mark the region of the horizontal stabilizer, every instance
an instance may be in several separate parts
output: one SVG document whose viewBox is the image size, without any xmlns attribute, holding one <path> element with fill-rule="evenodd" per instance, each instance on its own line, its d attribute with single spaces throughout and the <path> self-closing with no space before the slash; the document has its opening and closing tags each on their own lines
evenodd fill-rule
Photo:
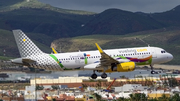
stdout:
<svg viewBox="0 0 180 101">
<path fill-rule="evenodd" d="M 27 65 L 31 64 L 36 62 L 36 61 L 31 59 L 25 58 L 15 58 L 17 59 L 12 59 L 11 62 L 16 64 Z"/>
<path fill-rule="evenodd" d="M 24 63 L 28 63 L 31 64 L 37 62 L 35 60 L 29 59 L 22 59 L 23 64 Z"/>
</svg>

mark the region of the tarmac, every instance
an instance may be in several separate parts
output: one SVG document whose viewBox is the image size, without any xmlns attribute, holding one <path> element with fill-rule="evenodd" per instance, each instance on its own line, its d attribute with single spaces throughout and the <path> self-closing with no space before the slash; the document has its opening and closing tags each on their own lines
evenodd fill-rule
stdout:
<svg viewBox="0 0 180 101">
<path fill-rule="evenodd" d="M 160 68 L 162 69 L 171 70 L 180 70 L 180 65 L 154 65 L 153 67 L 157 69 L 161 69 Z"/>
</svg>

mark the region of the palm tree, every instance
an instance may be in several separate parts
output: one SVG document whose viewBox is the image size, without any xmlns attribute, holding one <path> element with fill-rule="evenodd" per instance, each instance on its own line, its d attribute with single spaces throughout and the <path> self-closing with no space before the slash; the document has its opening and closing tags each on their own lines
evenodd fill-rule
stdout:
<svg viewBox="0 0 180 101">
<path fill-rule="evenodd" d="M 180 101 L 180 97 L 179 94 L 174 94 L 176 95 L 172 96 L 171 101 Z"/>
<path fill-rule="evenodd" d="M 140 101 L 141 99 L 141 94 L 140 93 L 136 93 L 134 94 L 135 100 L 136 101 Z"/>
<path fill-rule="evenodd" d="M 88 85 L 86 84 L 82 84 L 83 89 L 87 89 Z"/>
<path fill-rule="evenodd" d="M 130 101 L 147 101 L 147 98 L 145 94 L 143 93 L 134 93 L 136 94 L 132 94 L 128 95 L 130 96 Z"/>
<path fill-rule="evenodd" d="M 131 101 L 135 101 L 135 98 L 133 94 L 129 94 L 130 98 Z"/>
<path fill-rule="evenodd" d="M 52 101 L 56 101 L 55 97 L 54 99 L 53 97 Z"/>
<path fill-rule="evenodd" d="M 58 85 L 52 85 L 52 87 L 51 85 L 52 89 L 56 90 L 60 89 Z"/>
<path fill-rule="evenodd" d="M 148 99 L 148 101 L 158 101 L 155 97 L 153 100 L 153 97 L 152 99 Z"/>
<path fill-rule="evenodd" d="M 116 100 L 119 101 L 124 101 L 126 99 L 124 97 L 120 97 Z"/>
<path fill-rule="evenodd" d="M 100 89 L 102 85 L 100 80 L 98 80 L 98 82 L 96 84 L 97 89 Z"/>
<path fill-rule="evenodd" d="M 147 101 L 147 98 L 145 94 L 143 93 L 141 93 L 141 101 Z"/>
<path fill-rule="evenodd" d="M 108 83 L 106 82 L 104 82 L 103 85 L 106 89 L 108 87 Z"/>
<path fill-rule="evenodd" d="M 162 97 L 160 97 L 159 96 L 158 101 L 169 101 L 169 98 L 164 94 L 162 94 Z"/>
<path fill-rule="evenodd" d="M 102 97 L 102 96 L 96 93 L 93 94 L 96 99 L 96 101 L 101 101 Z"/>
</svg>

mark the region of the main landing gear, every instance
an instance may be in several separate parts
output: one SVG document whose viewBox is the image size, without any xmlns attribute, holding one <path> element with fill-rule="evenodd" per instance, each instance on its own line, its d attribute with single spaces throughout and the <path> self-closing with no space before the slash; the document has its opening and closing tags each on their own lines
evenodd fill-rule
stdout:
<svg viewBox="0 0 180 101">
<path fill-rule="evenodd" d="M 101 76 L 101 78 L 105 79 L 106 77 L 107 79 L 107 74 L 105 73 L 104 72 Z"/>
<path fill-rule="evenodd" d="M 153 70 L 153 66 L 151 65 L 150 65 L 151 69 L 151 74 L 157 74 L 162 72 L 160 71 L 156 72 Z"/>
<path fill-rule="evenodd" d="M 93 73 L 91 76 L 92 79 L 96 79 L 97 77 L 97 75 L 94 70 Z M 107 74 L 106 73 L 102 73 L 101 78 L 105 79 L 106 77 L 107 79 Z"/>
</svg>

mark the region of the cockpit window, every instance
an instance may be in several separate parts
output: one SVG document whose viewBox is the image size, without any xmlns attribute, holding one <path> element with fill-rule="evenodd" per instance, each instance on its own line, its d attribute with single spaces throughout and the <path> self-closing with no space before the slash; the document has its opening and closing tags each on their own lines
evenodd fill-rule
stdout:
<svg viewBox="0 0 180 101">
<path fill-rule="evenodd" d="M 166 51 L 164 50 L 162 50 L 161 53 L 166 53 Z"/>
</svg>

